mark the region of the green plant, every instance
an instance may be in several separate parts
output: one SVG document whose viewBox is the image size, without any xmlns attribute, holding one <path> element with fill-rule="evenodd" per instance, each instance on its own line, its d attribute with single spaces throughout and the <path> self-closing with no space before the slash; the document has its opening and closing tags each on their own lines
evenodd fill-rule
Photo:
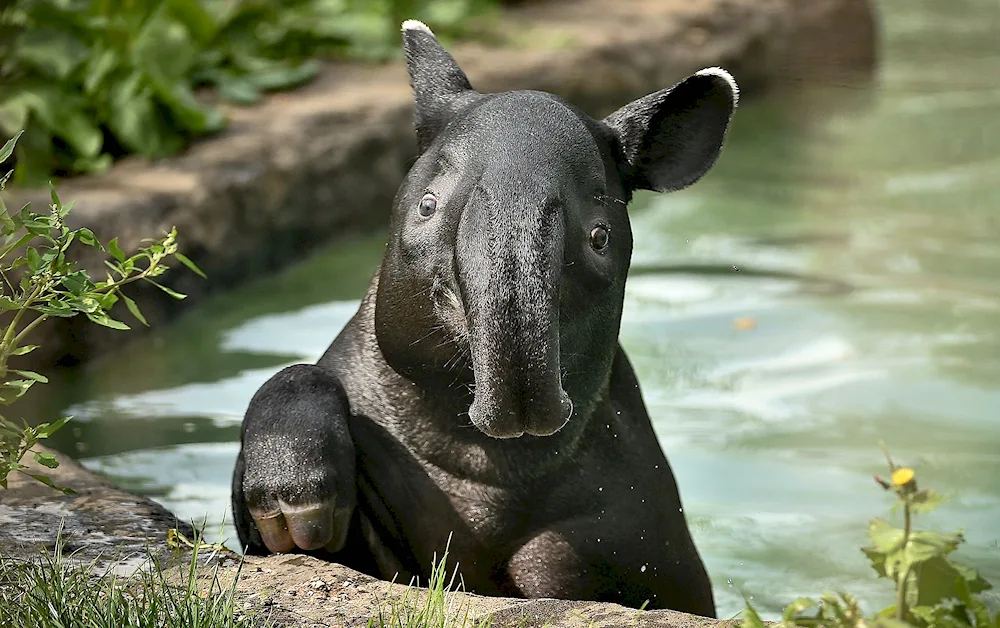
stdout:
<svg viewBox="0 0 1000 628">
<path fill-rule="evenodd" d="M 242 104 L 256 102 L 262 91 L 286 89 L 310 80 L 318 71 L 314 55 L 379 59 L 398 52 L 399 17 L 427 17 L 451 33 L 468 17 L 488 10 L 496 0 L 99 0 L 13 0 L 0 6 L 0 131 L 9 136 L 21 129 L 27 130 L 17 149 L 15 182 L 31 185 L 43 183 L 52 176 L 104 171 L 118 156 L 134 153 L 156 158 L 177 152 L 192 139 L 222 129 L 225 117 L 211 104 L 212 94 L 197 99 L 196 88 L 207 87 L 224 100 Z"/>
<path fill-rule="evenodd" d="M 447 568 L 448 549 L 451 539 L 449 535 L 448 543 L 439 562 L 434 555 L 426 590 L 417 589 L 413 586 L 419 586 L 419 582 L 411 583 L 401 598 L 393 596 L 391 592 L 392 584 L 388 585 L 390 590 L 384 598 L 380 600 L 375 614 L 368 620 L 368 628 L 465 628 L 469 626 L 477 628 L 489 628 L 492 624 L 492 618 L 488 616 L 478 622 L 470 622 L 468 603 L 455 606 L 460 598 L 452 593 L 462 589 L 461 584 L 456 590 L 457 565 L 449 578 Z"/>
<path fill-rule="evenodd" d="M 867 532 L 872 545 L 862 548 L 879 577 L 891 580 L 896 588 L 896 603 L 870 616 L 864 614 L 856 598 L 846 593 L 826 594 L 819 599 L 801 598 L 787 606 L 778 625 L 782 628 L 802 627 L 845 628 L 1000 628 L 1000 612 L 993 616 L 978 594 L 993 587 L 974 569 L 957 561 L 950 556 L 964 540 L 962 532 L 946 533 L 913 529 L 914 515 L 931 512 L 941 503 L 942 497 L 933 490 L 918 487 L 913 468 L 897 466 L 886 451 L 890 474 L 889 480 L 875 476 L 876 482 L 897 498 L 894 507 L 903 511 L 903 527 L 899 529 L 880 517 L 871 521 Z M 757 612 L 748 603 L 742 628 L 763 628 L 764 624 Z"/>
<path fill-rule="evenodd" d="M 208 587 L 199 586 L 199 549 L 205 547 L 196 535 L 187 562 L 177 562 L 175 576 L 172 566 L 164 565 L 158 556 L 148 552 L 146 564 L 123 578 L 111 567 L 122 564 L 116 559 L 102 569 L 98 569 L 96 560 L 86 565 L 75 564 L 64 556 L 62 538 L 57 539 L 55 551 L 32 561 L 17 561 L 0 556 L 0 626 L 43 628 L 109 628 L 264 628 L 273 625 L 260 609 L 240 609 L 236 603 L 236 588 L 243 561 L 228 584 L 223 584 L 217 562 L 207 579 Z"/>
<path fill-rule="evenodd" d="M 71 229 L 64 223 L 73 205 L 63 205 L 52 187 L 49 213 L 34 213 L 28 205 L 11 215 L 0 197 L 0 301 L 0 311 L 8 320 L 0 341 L 0 405 L 10 406 L 35 385 L 47 383 L 47 378 L 39 373 L 9 367 L 9 359 L 30 353 L 39 347 L 24 343 L 40 324 L 52 317 L 68 318 L 83 314 L 94 323 L 114 329 L 127 330 L 130 326 L 110 316 L 111 309 L 121 300 L 137 321 L 147 324 L 136 303 L 121 290 L 126 286 L 137 281 L 149 282 L 176 299 L 185 297 L 155 280 L 170 268 L 164 263 L 172 256 L 198 274 L 204 276 L 194 263 L 177 251 L 176 229 L 159 240 L 150 240 L 133 255 L 127 257 L 114 238 L 105 247 L 88 228 Z M 46 438 L 64 425 L 69 418 L 33 426 L 22 421 L 22 426 L 0 415 L 0 486 L 6 488 L 8 475 L 15 470 L 56 488 L 46 475 L 27 471 L 22 463 L 24 456 L 33 452 L 35 462 L 49 468 L 58 467 L 58 460 L 50 453 L 33 451 L 39 440 Z M 69 257 L 74 244 L 108 252 L 112 259 L 105 261 L 108 270 L 105 280 L 95 282 Z M 9 158 L 21 133 L 0 148 L 0 164 Z M 9 172 L 0 178 L 0 193 L 10 176 Z M 20 251 L 24 252 L 11 260 Z"/>
</svg>

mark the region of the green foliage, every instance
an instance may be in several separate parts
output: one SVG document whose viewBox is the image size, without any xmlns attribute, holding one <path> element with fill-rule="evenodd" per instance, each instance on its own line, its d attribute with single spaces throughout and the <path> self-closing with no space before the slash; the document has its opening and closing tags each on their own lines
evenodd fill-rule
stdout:
<svg viewBox="0 0 1000 628">
<path fill-rule="evenodd" d="M 379 602 L 375 614 L 368 620 L 368 628 L 489 628 L 492 624 L 492 617 L 488 616 L 477 622 L 470 619 L 468 604 L 455 605 L 459 598 L 451 594 L 456 590 L 457 566 L 449 578 L 447 567 L 448 549 L 451 539 L 451 535 L 440 561 L 435 556 L 432 561 L 431 572 L 426 591 L 419 590 L 411 586 L 407 587 L 401 598 L 388 595 Z M 414 582 L 413 585 L 419 586 L 420 582 Z"/>
<path fill-rule="evenodd" d="M 207 587 L 199 586 L 199 549 L 206 547 L 195 538 L 188 563 L 178 563 L 176 577 L 169 576 L 174 567 L 166 566 L 151 554 L 147 557 L 152 568 L 136 570 L 128 577 L 117 576 L 114 569 L 97 569 L 95 564 L 79 566 L 63 558 L 61 538 L 57 543 L 54 554 L 46 554 L 31 562 L 10 560 L 0 556 L 0 626 L 43 628 L 104 628 L 113 626 L 123 628 L 262 628 L 273 625 L 260 611 L 240 612 L 236 604 L 236 585 L 239 573 L 228 586 L 221 584 L 217 566 L 209 576 Z"/>
<path fill-rule="evenodd" d="M 18 213 L 10 214 L 0 196 L 0 313 L 8 323 L 0 341 L 0 405 L 10 406 L 35 385 L 48 383 L 46 376 L 30 371 L 10 368 L 9 359 L 30 353 L 39 347 L 24 343 L 32 331 L 50 317 L 69 318 L 82 314 L 96 324 L 119 330 L 129 330 L 127 324 L 111 316 L 112 308 L 121 300 L 136 320 L 145 325 L 146 321 L 135 302 L 121 290 L 135 281 L 148 281 L 176 299 L 185 297 L 154 280 L 168 270 L 166 260 L 173 256 L 198 274 L 203 274 L 190 260 L 178 253 L 175 228 L 159 240 L 147 239 L 137 253 L 127 257 L 114 238 L 105 247 L 88 228 L 71 229 L 64 223 L 72 204 L 63 205 L 52 187 L 49 212 L 36 214 L 27 204 Z M 9 473 L 17 471 L 55 488 L 46 475 L 27 471 L 22 459 L 31 452 L 36 463 L 49 468 L 58 467 L 58 461 L 50 454 L 33 450 L 40 440 L 48 437 L 67 422 L 68 417 L 31 427 L 24 421 L 19 425 L 0 414 L 0 486 L 6 489 Z M 109 253 L 112 259 L 105 261 L 108 271 L 104 280 L 96 282 L 69 257 L 74 245 L 93 248 Z M 0 149 L 0 164 L 10 157 L 20 136 L 20 132 Z M 8 172 L 0 178 L 0 193 L 12 173 Z"/>
<path fill-rule="evenodd" d="M 105 171 L 115 157 L 129 152 L 157 158 L 177 152 L 193 138 L 218 131 L 224 126 L 224 115 L 205 98 L 196 97 L 196 89 L 204 85 L 224 100 L 244 105 L 258 101 L 263 91 L 291 88 L 312 79 L 319 70 L 314 55 L 332 55 L 378 59 L 397 52 L 400 19 L 425 16 L 447 32 L 454 32 L 468 16 L 482 14 L 494 0 L 13 0 L 0 7 L 0 131 L 6 136 L 27 128 L 17 150 L 16 182 L 34 185 L 46 182 L 51 175 Z"/>
<path fill-rule="evenodd" d="M 903 510 L 904 525 L 899 529 L 880 517 L 870 521 L 868 532 L 871 545 L 861 548 L 879 577 L 892 580 L 897 594 L 897 603 L 866 617 L 855 598 L 846 593 L 826 594 L 818 600 L 800 598 L 787 606 L 779 623 L 780 628 L 1000 628 L 1000 612 L 993 617 L 978 594 L 993 587 L 974 569 L 955 560 L 951 555 L 964 540 L 961 532 L 947 533 L 913 530 L 914 514 L 931 512 L 941 503 L 942 497 L 932 490 L 918 488 L 914 469 L 896 466 L 886 451 L 890 472 L 889 480 L 875 476 L 876 482 L 897 498 L 894 508 Z M 742 624 L 743 628 L 763 628 L 764 623 L 749 603 Z"/>
</svg>

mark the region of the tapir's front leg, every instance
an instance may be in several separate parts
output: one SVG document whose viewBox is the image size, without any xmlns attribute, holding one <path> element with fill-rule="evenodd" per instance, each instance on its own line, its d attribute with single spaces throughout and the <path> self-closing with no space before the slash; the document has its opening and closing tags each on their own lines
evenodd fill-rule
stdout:
<svg viewBox="0 0 1000 628">
<path fill-rule="evenodd" d="M 241 448 L 233 477 L 232 508 L 240 541 L 248 554 L 282 553 L 298 549 L 338 551 L 344 546 L 356 501 L 355 448 L 347 427 L 348 405 L 340 383 L 334 376 L 315 365 L 293 365 L 278 372 L 259 389 L 249 404 L 242 428 Z"/>
</svg>

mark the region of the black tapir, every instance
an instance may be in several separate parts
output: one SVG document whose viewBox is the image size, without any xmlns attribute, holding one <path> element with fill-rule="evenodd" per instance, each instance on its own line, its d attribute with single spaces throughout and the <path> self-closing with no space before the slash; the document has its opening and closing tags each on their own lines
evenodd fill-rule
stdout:
<svg viewBox="0 0 1000 628">
<path fill-rule="evenodd" d="M 732 76 L 717 67 L 704 70 L 596 120 L 552 94 L 536 91 L 479 94 L 425 24 L 409 20 L 402 25 L 405 55 L 415 99 L 415 125 L 419 155 L 395 197 L 385 255 L 357 312 L 315 365 L 294 365 L 279 372 L 254 395 L 246 413 L 233 482 L 232 505 L 240 540 L 248 553 L 308 551 L 381 578 L 427 579 L 433 558 L 449 546 L 450 565 L 457 563 L 467 589 L 481 594 L 607 601 L 716 616 L 712 588 L 685 521 L 675 479 L 655 436 L 633 369 L 617 340 L 633 240 L 626 206 L 635 190 L 674 191 L 694 183 L 716 163 L 739 95 Z"/>
</svg>

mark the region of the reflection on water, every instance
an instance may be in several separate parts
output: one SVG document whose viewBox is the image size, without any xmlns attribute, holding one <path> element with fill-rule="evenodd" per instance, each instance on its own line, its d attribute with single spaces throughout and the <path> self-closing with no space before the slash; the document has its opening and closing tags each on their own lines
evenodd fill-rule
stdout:
<svg viewBox="0 0 1000 628">
<path fill-rule="evenodd" d="M 745 594 L 771 615 L 794 597 L 834 589 L 852 590 L 871 606 L 891 601 L 859 551 L 868 518 L 886 514 L 889 502 L 870 478 L 884 467 L 877 441 L 886 439 L 897 459 L 916 465 L 927 483 L 955 496 L 929 523 L 968 531 L 964 557 L 1000 585 L 1000 192 L 1000 9 L 994 0 L 895 0 L 885 3 L 885 64 L 876 90 L 860 93 L 824 87 L 742 107 L 719 166 L 696 187 L 670 196 L 640 198 L 633 211 L 636 236 L 635 269 L 628 290 L 622 339 L 636 366 L 659 437 L 674 467 L 698 544 L 716 585 L 721 615 L 736 613 Z M 69 408 L 80 420 L 62 436 L 65 448 L 78 444 L 88 466 L 108 473 L 132 490 L 151 495 L 184 517 L 206 517 L 212 529 L 225 515 L 240 418 L 255 388 L 285 363 L 316 359 L 351 314 L 382 249 L 383 235 L 333 249 L 289 272 L 208 304 L 170 329 L 67 381 L 68 398 L 53 402 L 52 413 Z"/>
</svg>

